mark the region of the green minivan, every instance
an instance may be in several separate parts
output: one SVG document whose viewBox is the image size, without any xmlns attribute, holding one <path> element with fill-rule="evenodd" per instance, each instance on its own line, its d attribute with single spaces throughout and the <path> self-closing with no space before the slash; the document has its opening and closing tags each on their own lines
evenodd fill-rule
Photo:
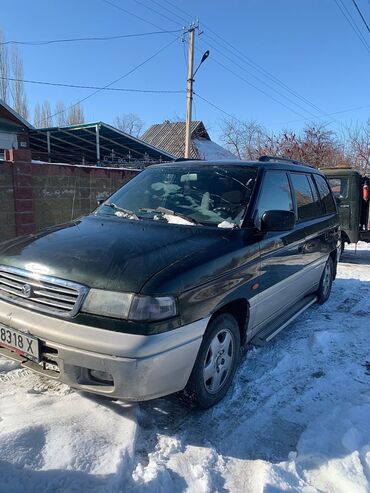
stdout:
<svg viewBox="0 0 370 493">
<path fill-rule="evenodd" d="M 340 251 L 340 237 L 337 207 L 325 176 L 313 166 L 266 156 L 251 162 L 234 161 L 208 162 L 189 161 L 150 166 L 118 190 L 88 216 L 33 234 L 0 243 L 0 354 L 16 360 L 26 367 L 78 389 L 130 401 L 146 400 L 177 392 L 188 402 L 201 408 L 210 407 L 223 398 L 232 383 L 243 345 L 267 343 L 312 304 L 325 302 L 329 297 Z"/>
</svg>

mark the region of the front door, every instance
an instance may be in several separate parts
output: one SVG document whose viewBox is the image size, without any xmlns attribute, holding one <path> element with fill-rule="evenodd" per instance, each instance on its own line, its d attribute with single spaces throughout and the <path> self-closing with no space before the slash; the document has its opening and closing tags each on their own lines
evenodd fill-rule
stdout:
<svg viewBox="0 0 370 493">
<path fill-rule="evenodd" d="M 305 226 L 298 223 L 292 231 L 267 232 L 260 242 L 261 264 L 261 275 L 259 279 L 259 294 L 251 301 L 251 305 L 255 304 L 256 318 L 253 333 L 257 333 L 259 329 L 284 311 L 302 297 L 306 288 L 302 273 L 307 263 L 304 253 L 305 249 Z M 263 213 L 268 210 L 276 210 L 295 211 L 295 204 L 287 172 L 280 170 L 270 170 L 265 173 L 260 195 L 257 202 L 256 219 L 260 224 Z"/>
</svg>

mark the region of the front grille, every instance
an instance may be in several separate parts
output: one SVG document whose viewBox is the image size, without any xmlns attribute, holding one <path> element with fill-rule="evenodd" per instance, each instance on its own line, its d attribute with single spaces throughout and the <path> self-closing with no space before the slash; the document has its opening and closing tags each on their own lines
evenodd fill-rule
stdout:
<svg viewBox="0 0 370 493">
<path fill-rule="evenodd" d="M 85 286 L 69 281 L 12 267 L 4 266 L 0 266 L 0 298 L 28 308 L 65 317 L 72 317 L 77 314 L 88 290 Z"/>
</svg>

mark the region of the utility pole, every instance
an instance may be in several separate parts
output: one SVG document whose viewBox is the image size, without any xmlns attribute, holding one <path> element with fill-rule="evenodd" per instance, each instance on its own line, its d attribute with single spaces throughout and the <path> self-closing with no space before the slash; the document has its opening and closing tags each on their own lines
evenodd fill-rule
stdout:
<svg viewBox="0 0 370 493">
<path fill-rule="evenodd" d="M 188 62 L 187 90 L 186 120 L 185 141 L 185 150 L 184 154 L 185 158 L 190 158 L 191 142 L 191 128 L 192 112 L 193 90 L 193 84 L 194 80 L 193 78 L 194 56 L 194 45 L 195 31 L 199 26 L 199 22 L 193 23 L 183 32 L 188 32 L 189 34 Z"/>
</svg>

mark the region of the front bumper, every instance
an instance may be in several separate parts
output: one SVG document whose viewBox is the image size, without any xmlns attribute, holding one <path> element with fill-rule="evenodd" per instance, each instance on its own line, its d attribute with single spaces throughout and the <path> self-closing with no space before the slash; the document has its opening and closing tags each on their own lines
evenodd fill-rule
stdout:
<svg viewBox="0 0 370 493">
<path fill-rule="evenodd" d="M 41 364 L 27 360 L 6 348 L 0 348 L 0 354 L 18 361 L 23 365 L 50 378 L 54 378 L 75 388 L 85 391 L 101 394 L 128 401 L 146 400 L 170 394 L 183 389 L 187 382 L 191 372 L 209 319 L 203 319 L 164 333 L 147 336 L 119 333 L 93 327 L 76 324 L 71 321 L 58 319 L 42 314 L 35 313 L 0 300 L 0 323 L 39 338 L 41 345 Z M 103 372 L 111 377 L 100 380 L 96 378 L 96 371 Z"/>
</svg>

